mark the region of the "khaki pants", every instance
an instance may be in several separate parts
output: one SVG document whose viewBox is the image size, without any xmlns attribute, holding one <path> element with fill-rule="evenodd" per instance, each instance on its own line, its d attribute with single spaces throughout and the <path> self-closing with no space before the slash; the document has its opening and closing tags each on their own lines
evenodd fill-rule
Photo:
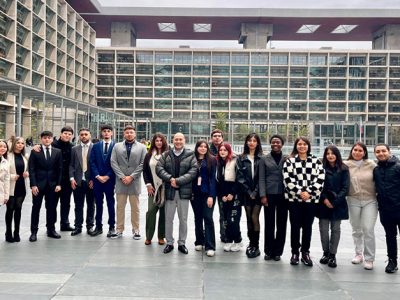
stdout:
<svg viewBox="0 0 400 300">
<path fill-rule="evenodd" d="M 131 216 L 132 232 L 139 231 L 139 218 L 140 214 L 139 209 L 139 200 L 138 195 L 117 194 L 117 226 L 116 231 L 119 232 L 123 232 L 124 230 L 125 218 L 125 210 L 128 197 L 129 199 L 131 210 Z"/>
</svg>

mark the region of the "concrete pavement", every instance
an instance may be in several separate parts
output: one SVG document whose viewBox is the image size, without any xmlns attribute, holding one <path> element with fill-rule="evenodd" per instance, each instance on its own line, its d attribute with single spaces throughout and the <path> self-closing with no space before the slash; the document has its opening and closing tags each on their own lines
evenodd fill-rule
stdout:
<svg viewBox="0 0 400 300">
<path fill-rule="evenodd" d="M 400 295 L 400 272 L 393 274 L 387 274 L 383 271 L 386 264 L 386 248 L 383 229 L 378 220 L 376 227 L 377 255 L 374 270 L 370 271 L 364 270 L 362 265 L 352 265 L 351 261 L 354 252 L 349 221 L 342 222 L 342 235 L 337 256 L 338 266 L 335 270 L 318 263 L 322 254 L 317 219 L 314 225 L 311 252 L 311 256 L 315 263 L 313 268 L 290 265 L 289 225 L 285 252 L 281 261 L 263 261 L 263 255 L 254 259 L 248 259 L 243 251 L 236 253 L 227 253 L 222 250 L 223 244 L 218 242 L 215 257 L 208 257 L 203 253 L 194 251 L 194 223 L 191 208 L 189 215 L 188 255 L 184 255 L 175 250 L 168 255 L 161 253 L 164 247 L 158 245 L 155 237 L 151 246 L 144 246 L 145 214 L 147 207 L 147 198 L 141 195 L 141 241 L 133 240 L 130 231 L 130 213 L 127 205 L 126 230 L 122 239 L 113 240 L 106 238 L 107 225 L 103 225 L 106 232 L 96 237 L 91 237 L 85 233 L 73 237 L 67 232 L 62 232 L 60 241 L 46 237 L 44 204 L 42 209 L 37 243 L 28 242 L 31 205 L 31 197 L 28 196 L 23 206 L 21 236 L 22 242 L 11 244 L 4 242 L 4 234 L 0 244 L 0 299 L 164 299 L 351 299 L 398 299 Z M 0 208 L 0 229 L 2 235 L 5 231 L 4 216 L 5 206 Z M 216 238 L 219 238 L 218 207 L 215 211 Z M 241 223 L 242 235 L 246 237 L 246 222 L 243 214 Z M 72 203 L 70 220 L 72 224 L 74 216 Z M 107 210 L 104 209 L 104 224 L 107 223 Z M 177 238 L 177 215 L 174 230 Z M 260 245 L 263 245 L 262 229 Z M 263 211 L 260 218 L 263 224 Z"/>
</svg>

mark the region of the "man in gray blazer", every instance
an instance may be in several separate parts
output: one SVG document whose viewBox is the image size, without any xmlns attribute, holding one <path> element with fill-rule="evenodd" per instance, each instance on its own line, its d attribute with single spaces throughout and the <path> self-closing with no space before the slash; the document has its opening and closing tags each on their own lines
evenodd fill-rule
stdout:
<svg viewBox="0 0 400 300">
<path fill-rule="evenodd" d="M 117 198 L 117 225 L 116 232 L 111 238 L 117 238 L 121 237 L 124 230 L 125 214 L 125 209 L 128 197 L 131 208 L 131 218 L 133 237 L 136 240 L 140 239 L 139 224 L 139 195 L 141 191 L 141 174 L 143 170 L 143 162 L 147 151 L 144 145 L 136 141 L 136 132 L 134 127 L 129 125 L 124 128 L 124 141 L 116 144 L 112 150 L 111 159 L 111 166 L 116 176 L 116 183 L 115 190 Z"/>
<path fill-rule="evenodd" d="M 85 128 L 79 129 L 79 137 L 80 143 L 72 148 L 71 153 L 71 160 L 69 168 L 69 175 L 71 186 L 73 192 L 75 204 L 75 228 L 71 233 L 72 237 L 82 233 L 83 217 L 83 211 L 85 199 L 86 197 L 86 203 L 87 207 L 86 214 L 86 223 L 87 233 L 89 234 L 93 231 L 95 204 L 93 190 L 93 182 L 91 179 L 89 163 L 90 155 L 92 149 L 91 136 L 89 129 Z"/>
</svg>

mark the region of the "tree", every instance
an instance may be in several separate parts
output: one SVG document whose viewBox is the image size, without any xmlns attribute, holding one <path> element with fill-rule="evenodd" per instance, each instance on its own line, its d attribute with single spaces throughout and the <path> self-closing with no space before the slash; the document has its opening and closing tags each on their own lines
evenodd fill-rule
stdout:
<svg viewBox="0 0 400 300">
<path fill-rule="evenodd" d="M 226 135 L 227 131 L 227 117 L 225 112 L 217 112 L 216 114 L 215 129 L 219 129 L 225 133 Z"/>
</svg>

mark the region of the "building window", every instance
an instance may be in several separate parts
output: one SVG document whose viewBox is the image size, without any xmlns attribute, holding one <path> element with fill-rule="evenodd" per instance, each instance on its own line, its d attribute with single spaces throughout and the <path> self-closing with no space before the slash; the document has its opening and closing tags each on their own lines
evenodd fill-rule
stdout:
<svg viewBox="0 0 400 300">
<path fill-rule="evenodd" d="M 192 62 L 192 54 L 190 53 L 175 52 L 175 63 L 178 64 L 191 64 Z"/>
<path fill-rule="evenodd" d="M 194 53 L 193 56 L 193 63 L 196 64 L 210 64 L 211 62 L 211 54 L 209 53 Z"/>
<path fill-rule="evenodd" d="M 268 54 L 266 53 L 260 53 L 255 52 L 251 53 L 251 64 L 254 65 L 268 65 Z"/>
<path fill-rule="evenodd" d="M 271 57 L 271 65 L 287 65 L 288 63 L 288 55 L 286 54 L 272 54 Z"/>
<path fill-rule="evenodd" d="M 291 54 L 290 61 L 292 66 L 293 65 L 307 65 L 307 54 Z"/>
<path fill-rule="evenodd" d="M 230 57 L 229 53 L 213 53 L 212 58 L 212 63 L 215 64 L 229 64 L 230 62 Z"/>
<path fill-rule="evenodd" d="M 248 65 L 249 63 L 249 54 L 245 53 L 232 53 L 232 64 L 242 64 Z"/>
<path fill-rule="evenodd" d="M 136 52 L 136 59 L 137 63 L 147 63 L 152 64 L 153 62 L 153 52 Z"/>
<path fill-rule="evenodd" d="M 347 63 L 347 55 L 337 54 L 331 54 L 329 59 L 330 63 L 330 65 L 346 65 Z"/>
<path fill-rule="evenodd" d="M 173 60 L 172 56 L 172 52 L 156 52 L 155 57 L 155 63 L 158 64 L 172 64 Z"/>
</svg>

